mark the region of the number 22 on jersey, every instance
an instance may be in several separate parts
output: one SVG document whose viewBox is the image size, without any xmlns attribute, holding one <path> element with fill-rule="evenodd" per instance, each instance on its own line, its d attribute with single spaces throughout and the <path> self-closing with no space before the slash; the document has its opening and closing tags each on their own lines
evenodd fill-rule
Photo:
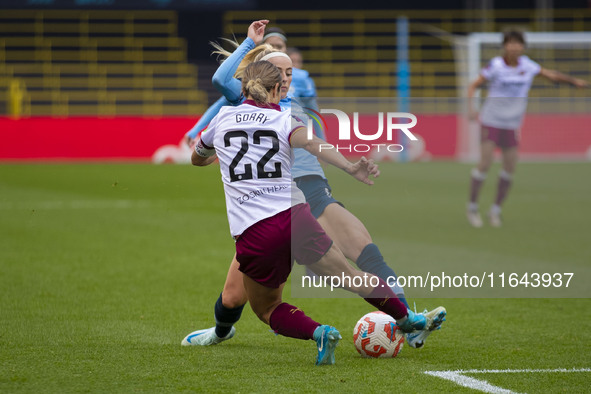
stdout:
<svg viewBox="0 0 591 394">
<path fill-rule="evenodd" d="M 274 171 L 265 171 L 265 166 L 279 150 L 279 142 L 277 133 L 272 130 L 257 130 L 252 135 L 252 140 L 249 142 L 249 136 L 246 131 L 238 130 L 227 132 L 224 136 L 224 145 L 226 148 L 240 141 L 241 147 L 233 159 L 228 167 L 230 179 L 231 182 L 253 179 L 253 174 L 252 163 L 244 163 L 244 173 L 240 174 L 236 174 L 236 168 L 241 161 L 248 161 L 258 159 L 256 166 L 256 177 L 259 179 L 280 178 L 282 175 L 281 162 L 274 162 Z M 263 148 L 260 146 L 263 139 L 269 139 L 273 145 L 262 156 L 259 154 Z M 248 155 L 251 146 L 255 147 L 256 151 Z"/>
</svg>

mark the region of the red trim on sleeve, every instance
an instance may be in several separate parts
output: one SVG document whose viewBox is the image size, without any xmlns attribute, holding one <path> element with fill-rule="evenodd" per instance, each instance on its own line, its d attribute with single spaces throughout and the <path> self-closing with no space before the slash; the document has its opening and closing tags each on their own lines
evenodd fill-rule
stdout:
<svg viewBox="0 0 591 394">
<path fill-rule="evenodd" d="M 307 128 L 303 126 L 298 126 L 292 130 L 289 134 L 288 137 L 288 142 L 289 140 L 291 145 L 291 138 L 293 133 L 301 128 L 305 128 L 303 129 Z"/>
</svg>

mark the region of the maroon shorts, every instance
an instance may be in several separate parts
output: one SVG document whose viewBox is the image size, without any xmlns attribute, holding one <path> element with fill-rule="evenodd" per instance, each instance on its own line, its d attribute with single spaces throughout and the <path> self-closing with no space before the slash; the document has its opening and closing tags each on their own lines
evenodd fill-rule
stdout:
<svg viewBox="0 0 591 394">
<path fill-rule="evenodd" d="M 239 270 L 257 282 L 267 287 L 277 288 L 286 281 L 289 276 L 294 260 L 303 265 L 313 264 L 322 258 L 328 251 L 332 245 L 332 241 L 326 234 L 320 225 L 310 212 L 309 204 L 305 203 L 293 207 L 256 223 L 244 231 L 236 241 L 236 248 L 237 260 L 240 264 Z"/>
<path fill-rule="evenodd" d="M 483 142 L 487 140 L 493 141 L 498 147 L 503 148 L 509 148 L 514 147 L 518 145 L 517 131 L 515 130 L 502 129 L 486 126 L 483 125 L 481 129 L 481 141 Z"/>
</svg>

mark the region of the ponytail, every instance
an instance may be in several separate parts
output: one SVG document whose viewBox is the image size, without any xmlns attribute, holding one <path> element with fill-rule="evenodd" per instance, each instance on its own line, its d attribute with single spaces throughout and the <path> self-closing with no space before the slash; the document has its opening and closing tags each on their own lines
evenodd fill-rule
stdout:
<svg viewBox="0 0 591 394">
<path fill-rule="evenodd" d="M 280 71 L 271 63 L 267 61 L 259 61 L 250 64 L 244 69 L 242 81 L 242 89 L 245 96 L 250 97 L 256 102 L 260 104 L 268 104 L 268 94 L 278 83 L 281 84 L 282 78 Z"/>
</svg>

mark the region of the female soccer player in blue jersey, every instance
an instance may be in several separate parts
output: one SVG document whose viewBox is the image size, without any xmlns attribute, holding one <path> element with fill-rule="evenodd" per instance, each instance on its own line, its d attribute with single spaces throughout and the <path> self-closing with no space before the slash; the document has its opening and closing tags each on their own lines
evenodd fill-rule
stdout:
<svg viewBox="0 0 591 394">
<path fill-rule="evenodd" d="M 236 241 L 236 258 L 242 273 L 245 292 L 255 314 L 278 334 L 303 340 L 314 339 L 318 347 L 317 365 L 335 364 L 334 352 L 341 335 L 334 327 L 317 323 L 298 308 L 282 301 L 282 292 L 294 260 L 320 275 L 344 275 L 354 280 L 369 277 L 360 287 L 344 284 L 345 288 L 363 297 L 368 303 L 395 318 L 399 327 L 405 332 L 433 330 L 434 320 L 408 310 L 383 280 L 353 268 L 313 216 L 302 192 L 296 187 L 291 174 L 291 147 L 300 148 L 345 171 L 361 182 L 372 184 L 368 176 L 377 174 L 377 168 L 364 158 L 356 163 L 351 163 L 334 149 L 321 151 L 318 147 L 325 141 L 316 138 L 308 139 L 304 123 L 293 122 L 289 111 L 282 112 L 278 104 L 281 97 L 282 77 L 280 72 L 271 62 L 259 61 L 250 64 L 244 71 L 241 84 L 243 95 L 247 100 L 239 106 L 223 108 L 212 120 L 206 133 L 201 136 L 192 156 L 192 163 L 197 166 L 210 165 L 214 154 L 218 156 L 224 189 L 231 234 Z M 207 333 L 196 332 L 185 339 L 190 343 Z M 253 195 L 248 200 L 240 197 Z M 367 284 L 376 282 L 375 288 Z"/>
<path fill-rule="evenodd" d="M 292 175 L 298 186 L 303 192 L 311 208 L 312 212 L 329 236 L 343 252 L 346 257 L 356 262 L 357 266 L 364 271 L 372 273 L 385 280 L 389 277 L 395 277 L 395 273 L 385 262 L 377 246 L 372 243 L 371 237 L 362 222 L 342 206 L 331 194 L 331 190 L 320 164 L 313 155 L 302 149 L 294 149 L 295 160 Z M 261 51 L 255 46 L 263 40 L 264 27 L 268 21 L 256 21 L 249 28 L 248 37 L 222 64 L 213 77 L 213 84 L 223 92 L 226 101 L 235 106 L 244 100 L 241 90 L 241 81 L 234 77 L 238 69 L 244 68 L 245 56 L 251 56 L 253 48 L 257 52 L 254 60 L 267 60 L 280 69 L 282 76 L 282 98 L 279 103 L 283 110 L 287 109 L 298 113 L 302 112 L 286 95 L 290 87 L 293 67 L 290 58 L 282 52 L 265 49 Z M 196 331 L 188 335 L 183 341 L 183 345 L 212 345 L 231 338 L 235 332 L 234 324 L 238 321 L 247 299 L 243 286 L 238 262 L 234 259 L 231 264 L 223 291 L 215 305 L 216 326 L 209 329 Z M 421 347 L 427 336 L 433 331 L 421 331 L 407 336 L 407 340 L 411 347 Z M 445 310 L 438 308 L 424 314 L 430 319 L 434 320 L 437 329 L 445 317 Z M 393 289 L 402 302 L 408 307 L 401 288 L 397 287 Z M 189 336 L 193 338 L 191 342 L 186 341 Z"/>
<path fill-rule="evenodd" d="M 502 149 L 502 169 L 499 175 L 496 198 L 488 213 L 491 226 L 501 227 L 501 206 L 505 199 L 511 185 L 518 157 L 517 149 L 518 143 L 518 130 L 521 126 L 527 107 L 527 99 L 534 76 L 541 75 L 551 81 L 569 83 L 577 87 L 587 86 L 586 81 L 568 76 L 553 70 L 545 69 L 524 54 L 525 44 L 523 33 L 513 30 L 505 32 L 503 39 L 503 55 L 493 58 L 487 67 L 481 70 L 479 77 L 471 83 L 468 90 L 469 110 L 471 118 L 477 117 L 472 105 L 472 99 L 476 90 L 488 82 L 489 86 L 488 96 L 480 113 L 481 133 L 481 156 L 477 167 L 472 170 L 471 177 L 469 200 L 467 208 L 467 218 L 472 227 L 481 228 L 483 224 L 479 211 L 478 202 L 481 187 L 492 163 L 495 147 Z"/>
<path fill-rule="evenodd" d="M 292 61 L 293 66 L 292 73 L 292 82 L 289 91 L 290 96 L 296 98 L 302 107 L 309 108 L 317 110 L 316 95 L 317 97 L 315 84 L 308 72 L 302 68 L 303 64 L 301 54 L 294 48 L 287 48 L 287 40 L 286 33 L 281 29 L 277 27 L 271 27 L 264 32 L 263 43 L 270 45 L 277 50 L 286 53 Z M 299 64 L 295 64 L 294 58 L 299 56 Z"/>
</svg>

